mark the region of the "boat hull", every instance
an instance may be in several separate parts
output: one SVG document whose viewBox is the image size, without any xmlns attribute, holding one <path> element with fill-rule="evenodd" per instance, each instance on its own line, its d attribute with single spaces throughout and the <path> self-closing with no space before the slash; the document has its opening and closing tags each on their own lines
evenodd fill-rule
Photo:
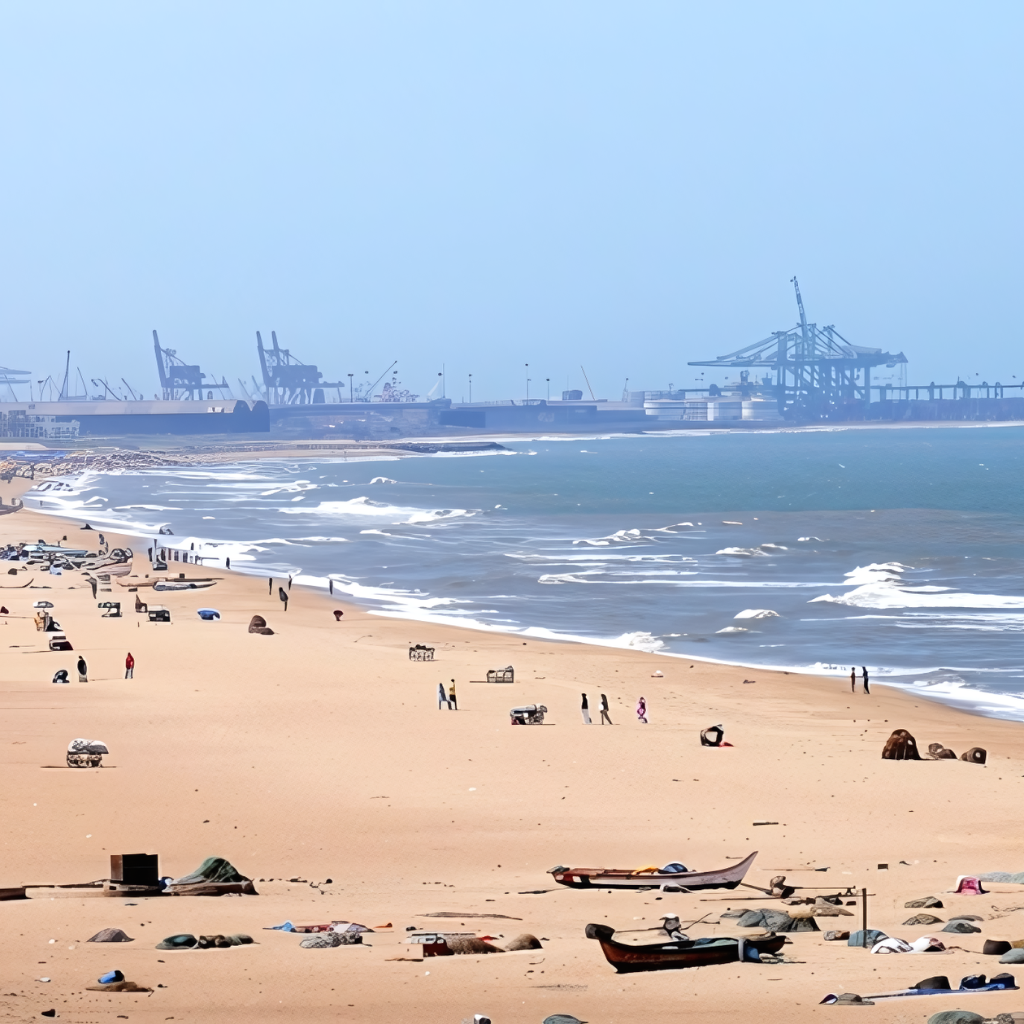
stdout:
<svg viewBox="0 0 1024 1024">
<path fill-rule="evenodd" d="M 785 936 L 776 935 L 747 939 L 722 938 L 700 946 L 692 942 L 668 940 L 664 942 L 639 946 L 628 945 L 613 940 L 614 931 L 607 926 L 591 924 L 586 927 L 586 937 L 598 940 L 607 960 L 618 973 L 628 973 L 689 968 L 738 962 L 742 959 L 757 960 L 750 952 L 774 954 L 781 950 L 785 942 Z"/>
<path fill-rule="evenodd" d="M 669 886 L 688 891 L 696 891 L 706 889 L 734 889 L 741 883 L 757 855 L 756 851 L 736 864 L 716 871 L 675 873 L 641 873 L 620 869 L 556 867 L 549 872 L 557 883 L 574 888 L 596 888 L 645 889 Z"/>
</svg>

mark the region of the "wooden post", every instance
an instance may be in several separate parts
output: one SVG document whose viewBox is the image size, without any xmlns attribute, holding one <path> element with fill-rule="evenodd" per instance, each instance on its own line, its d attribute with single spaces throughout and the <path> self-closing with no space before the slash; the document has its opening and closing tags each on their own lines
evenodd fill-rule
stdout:
<svg viewBox="0 0 1024 1024">
<path fill-rule="evenodd" d="M 862 947 L 867 948 L 867 919 L 867 889 L 862 887 Z"/>
</svg>

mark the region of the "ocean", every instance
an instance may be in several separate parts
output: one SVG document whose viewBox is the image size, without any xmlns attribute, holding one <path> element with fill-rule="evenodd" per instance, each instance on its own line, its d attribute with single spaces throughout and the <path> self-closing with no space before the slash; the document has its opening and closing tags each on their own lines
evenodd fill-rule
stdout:
<svg viewBox="0 0 1024 1024">
<path fill-rule="evenodd" d="M 980 714 L 1024 721 L 1024 427 L 991 426 L 692 433 L 638 436 L 504 439 L 507 453 L 350 461 L 315 458 L 76 477 L 40 484 L 26 495 L 26 505 L 136 535 L 142 553 L 164 525 L 178 547 L 194 547 L 215 570 L 230 556 L 232 569 L 326 588 L 380 614 L 408 618 L 410 641 L 419 641 L 418 621 L 659 652 L 664 655 L 737 664 L 748 677 L 760 667 L 848 677 L 852 665 L 867 667 L 875 683 L 905 687 Z"/>
</svg>

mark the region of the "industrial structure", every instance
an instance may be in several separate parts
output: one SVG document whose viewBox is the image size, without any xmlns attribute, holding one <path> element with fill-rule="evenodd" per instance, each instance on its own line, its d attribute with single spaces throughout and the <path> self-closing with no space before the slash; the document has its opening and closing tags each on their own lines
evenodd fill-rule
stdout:
<svg viewBox="0 0 1024 1024">
<path fill-rule="evenodd" d="M 206 376 L 201 370 L 199 365 L 187 365 L 177 355 L 175 350 L 161 347 L 157 332 L 154 328 L 153 333 L 154 349 L 164 400 L 169 401 L 203 399 L 203 389 L 208 391 L 206 398 L 212 399 L 214 390 L 225 392 L 230 396 L 230 388 L 225 379 L 220 383 L 204 383 Z"/>
<path fill-rule="evenodd" d="M 773 332 L 770 336 L 735 352 L 706 361 L 692 361 L 687 365 L 734 369 L 745 368 L 736 389 L 741 397 L 750 398 L 751 392 L 763 389 L 775 398 L 778 413 L 789 420 L 846 419 L 868 407 L 871 397 L 871 370 L 881 364 L 891 368 L 908 362 L 903 353 L 894 354 L 852 344 L 831 325 L 819 328 L 816 323 L 808 323 L 798 282 L 795 276 L 793 282 L 800 321 L 790 330 Z M 771 374 L 763 379 L 761 387 L 748 379 L 751 367 L 765 367 Z"/>
<path fill-rule="evenodd" d="M 714 360 L 691 361 L 689 365 L 727 372 L 726 381 L 700 387 L 654 391 L 624 391 L 621 401 L 607 401 L 568 387 L 559 400 L 532 398 L 462 403 L 431 397 L 444 383 L 443 371 L 423 402 L 400 384 L 396 360 L 375 380 L 368 370 L 330 383 L 316 365 L 304 363 L 280 346 L 274 330 L 269 348 L 255 332 L 263 384 L 252 378 L 252 392 L 238 379 L 243 399 L 235 399 L 225 377 L 219 382 L 162 345 L 155 329 L 152 340 L 164 400 L 147 401 L 121 378 L 127 392 L 118 394 L 103 377 L 91 379 L 98 392 L 89 397 L 81 370 L 71 376 L 69 351 L 63 372 L 33 383 L 28 371 L 0 368 L 0 436 L 68 442 L 77 437 L 129 437 L 137 435 L 268 435 L 280 439 L 396 441 L 403 438 L 504 433 L 623 433 L 699 429 L 746 429 L 823 421 L 905 421 L 1024 420 L 1024 384 L 978 383 L 907 385 L 905 355 L 852 344 L 833 327 L 808 322 L 798 282 L 792 279 L 799 317 L 796 325 Z M 872 372 L 881 365 L 900 373 L 872 380 Z M 28 390 L 28 402 L 19 397 L 16 387 Z"/>
<path fill-rule="evenodd" d="M 267 400 L 272 405 L 299 405 L 325 402 L 325 388 L 343 388 L 342 382 L 321 382 L 323 374 L 314 364 L 304 364 L 290 354 L 290 350 L 279 348 L 276 331 L 272 331 L 272 347 L 265 350 L 260 332 L 256 331 L 257 348 Z"/>
</svg>

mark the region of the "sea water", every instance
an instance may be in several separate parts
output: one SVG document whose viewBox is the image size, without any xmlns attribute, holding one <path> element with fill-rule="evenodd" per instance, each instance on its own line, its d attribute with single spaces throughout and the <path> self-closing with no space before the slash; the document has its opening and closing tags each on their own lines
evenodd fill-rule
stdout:
<svg viewBox="0 0 1024 1024">
<path fill-rule="evenodd" d="M 143 553 L 164 526 L 174 534 L 161 540 L 198 553 L 208 566 L 277 577 L 326 588 L 383 615 L 540 637 L 642 649 L 671 656 L 734 663 L 751 679 L 760 666 L 841 677 L 865 665 L 876 682 L 907 687 L 980 713 L 1024 720 L 1024 427 L 841 429 L 765 432 L 697 432 L 619 437 L 510 439 L 500 455 L 348 461 L 319 457 L 80 477 L 29 491 L 25 505 L 136 534 Z M 416 642 L 430 635 L 410 622 L 409 639 Z M 203 603 L 217 604 L 213 589 Z"/>
</svg>

